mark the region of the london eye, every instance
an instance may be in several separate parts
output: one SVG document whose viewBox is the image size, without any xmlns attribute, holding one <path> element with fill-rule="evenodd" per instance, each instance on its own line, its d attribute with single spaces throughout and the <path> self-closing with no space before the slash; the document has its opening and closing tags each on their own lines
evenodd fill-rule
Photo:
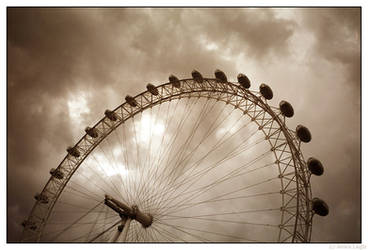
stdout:
<svg viewBox="0 0 368 250">
<path fill-rule="evenodd" d="M 216 69 L 214 78 L 206 78 L 194 69 L 191 78 L 180 80 L 171 74 L 168 82 L 160 85 L 146 84 L 146 91 L 134 96 L 126 95 L 124 103 L 112 110 L 106 110 L 102 118 L 96 124 L 85 129 L 85 135 L 74 145 L 67 148 L 67 154 L 60 164 L 50 170 L 50 178 L 41 192 L 35 195 L 35 203 L 29 216 L 23 223 L 22 241 L 27 242 L 305 242 L 311 241 L 313 215 L 326 216 L 330 209 L 322 199 L 312 196 L 310 179 L 323 174 L 323 164 L 314 157 L 303 158 L 302 145 L 311 141 L 311 133 L 305 126 L 299 125 L 293 129 L 287 128 L 287 122 L 295 113 L 290 103 L 282 99 L 276 108 L 268 103 L 274 96 L 272 88 L 263 82 L 257 90 L 251 90 L 251 82 L 245 74 L 239 74 L 236 82 L 229 82 L 224 72 Z"/>
</svg>

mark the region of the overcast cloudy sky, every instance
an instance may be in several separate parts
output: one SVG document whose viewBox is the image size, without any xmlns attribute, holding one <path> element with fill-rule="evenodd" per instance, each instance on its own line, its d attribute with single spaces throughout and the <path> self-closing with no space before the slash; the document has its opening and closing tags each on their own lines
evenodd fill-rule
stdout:
<svg viewBox="0 0 368 250">
<path fill-rule="evenodd" d="M 329 8 L 255 9 L 171 9 L 46 9 L 8 8 L 7 13 L 7 127 L 8 142 L 7 191 L 7 241 L 18 241 L 22 230 L 20 224 L 29 214 L 34 203 L 33 194 L 42 190 L 49 177 L 48 170 L 57 166 L 66 154 L 65 148 L 75 143 L 83 134 L 86 126 L 95 124 L 103 115 L 104 109 L 112 109 L 121 104 L 126 94 L 136 94 L 145 90 L 145 85 L 149 82 L 157 84 L 166 82 L 169 75 L 174 74 L 180 78 L 189 78 L 192 70 L 197 68 L 205 77 L 212 77 L 215 69 L 222 69 L 231 81 L 235 81 L 238 73 L 246 73 L 252 82 L 252 89 L 257 90 L 260 83 L 264 82 L 270 85 L 275 93 L 271 103 L 276 106 L 283 98 L 293 105 L 296 114 L 287 124 L 292 128 L 301 123 L 309 128 L 313 137 L 312 142 L 302 147 L 305 158 L 313 156 L 321 160 L 325 167 L 325 174 L 312 180 L 313 195 L 323 199 L 330 205 L 330 214 L 326 217 L 314 217 L 312 241 L 360 242 L 360 27 L 360 9 Z"/>
</svg>

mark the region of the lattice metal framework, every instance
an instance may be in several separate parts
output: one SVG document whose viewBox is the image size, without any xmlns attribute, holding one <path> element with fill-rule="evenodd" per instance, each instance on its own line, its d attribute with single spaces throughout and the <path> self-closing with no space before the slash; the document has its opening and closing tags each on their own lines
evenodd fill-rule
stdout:
<svg viewBox="0 0 368 250">
<path fill-rule="evenodd" d="M 48 198 L 47 203 L 43 200 L 37 200 L 25 225 L 22 237 L 22 241 L 29 242 L 36 242 L 40 240 L 43 229 L 54 206 L 69 180 L 87 156 L 93 151 L 96 146 L 116 128 L 127 120 L 146 109 L 175 99 L 186 98 L 211 98 L 232 105 L 235 109 L 239 109 L 253 121 L 263 132 L 276 159 L 279 171 L 280 187 L 280 193 L 282 198 L 281 219 L 278 240 L 282 242 L 290 241 L 295 242 L 310 242 L 312 219 L 310 178 L 311 174 L 308 169 L 300 149 L 301 142 L 294 131 L 287 128 L 285 124 L 285 119 L 279 108 L 268 105 L 266 99 L 258 92 L 245 89 L 236 83 L 222 82 L 217 79 L 204 78 L 201 83 L 191 79 L 180 80 L 180 87 L 175 87 L 170 82 L 157 86 L 158 95 L 154 95 L 147 91 L 135 96 L 136 108 L 126 102 L 122 104 L 113 111 L 116 115 L 116 121 L 112 121 L 106 116 L 99 121 L 94 127 L 99 134 L 95 139 L 87 134 L 81 138 L 75 146 L 81 154 L 78 158 L 68 153 L 55 171 L 62 176 L 52 175 L 40 195 Z"/>
</svg>

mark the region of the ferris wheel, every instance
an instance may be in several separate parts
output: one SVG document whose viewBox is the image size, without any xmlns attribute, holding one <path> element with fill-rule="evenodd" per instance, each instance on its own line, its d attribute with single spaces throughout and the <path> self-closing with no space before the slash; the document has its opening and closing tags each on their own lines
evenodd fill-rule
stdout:
<svg viewBox="0 0 368 250">
<path fill-rule="evenodd" d="M 311 142 L 311 134 L 305 126 L 298 125 L 294 131 L 286 127 L 286 119 L 293 116 L 294 111 L 290 103 L 282 100 L 277 108 L 266 103 L 274 97 L 269 85 L 261 84 L 258 91 L 250 90 L 250 80 L 243 74 L 239 74 L 237 83 L 230 82 L 221 70 L 215 70 L 215 78 L 205 78 L 194 69 L 191 79 L 180 80 L 171 74 L 167 83 L 156 86 L 148 83 L 147 90 L 133 97 L 126 95 L 124 103 L 113 110 L 106 110 L 103 118 L 94 126 L 85 128 L 86 134 L 73 146 L 67 148 L 67 154 L 58 167 L 50 170 L 51 176 L 41 193 L 35 195 L 36 202 L 28 218 L 22 224 L 24 228 L 22 236 L 22 242 L 226 242 L 307 242 L 311 241 L 312 219 L 315 214 L 326 216 L 329 211 L 327 204 L 319 198 L 312 198 L 310 179 L 312 175 L 323 175 L 323 163 L 312 157 L 305 161 L 301 151 L 301 144 Z"/>
</svg>

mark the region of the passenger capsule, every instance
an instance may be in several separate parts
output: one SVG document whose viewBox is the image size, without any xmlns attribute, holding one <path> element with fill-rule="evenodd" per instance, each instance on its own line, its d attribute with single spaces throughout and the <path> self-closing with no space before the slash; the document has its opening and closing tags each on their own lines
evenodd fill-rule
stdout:
<svg viewBox="0 0 368 250">
<path fill-rule="evenodd" d="M 196 70 L 193 70 L 192 73 L 191 72 L 193 78 L 196 82 L 201 83 L 203 82 L 203 78 L 201 74 L 201 73 Z"/>
<path fill-rule="evenodd" d="M 218 69 L 215 70 L 215 75 L 216 79 L 220 82 L 226 83 L 227 82 L 227 78 L 224 72 Z"/>
<path fill-rule="evenodd" d="M 133 107 L 135 107 L 139 104 L 137 102 L 132 96 L 128 95 L 125 97 L 126 102 Z"/>
<path fill-rule="evenodd" d="M 285 117 L 289 117 L 289 118 L 293 116 L 294 115 L 294 111 L 292 106 L 289 102 L 285 101 L 281 101 L 279 105 L 281 112 Z"/>
<path fill-rule="evenodd" d="M 73 156 L 77 158 L 80 157 L 80 153 L 76 147 L 68 147 L 67 150 L 68 153 Z"/>
<path fill-rule="evenodd" d="M 175 76 L 174 75 L 170 75 L 169 77 L 169 81 L 174 87 L 179 88 L 180 88 L 180 83 L 179 79 Z"/>
<path fill-rule="evenodd" d="M 309 169 L 312 174 L 319 176 L 323 174 L 324 170 L 322 163 L 317 159 L 312 157 L 310 157 L 307 162 L 308 169 Z"/>
<path fill-rule="evenodd" d="M 36 193 L 34 197 L 35 199 L 36 200 L 41 202 L 42 203 L 47 204 L 49 201 L 48 197 L 45 195 L 41 193 L 40 195 L 40 193 Z"/>
<path fill-rule="evenodd" d="M 113 111 L 107 110 L 106 109 L 105 113 L 104 113 L 107 118 L 112 121 L 116 121 L 117 120 L 117 116 Z"/>
<path fill-rule="evenodd" d="M 304 126 L 302 125 L 298 125 L 296 128 L 296 133 L 299 139 L 303 142 L 307 143 L 311 141 L 311 134 L 309 130 Z"/>
<path fill-rule="evenodd" d="M 243 88 L 247 89 L 250 88 L 251 84 L 250 81 L 246 75 L 240 73 L 239 75 L 238 73 L 237 80 L 238 78 L 238 82 Z"/>
<path fill-rule="evenodd" d="M 26 228 L 26 227 L 31 229 L 32 230 L 36 230 L 37 227 L 35 223 L 31 221 L 25 220 L 22 222 L 22 226 Z"/>
<path fill-rule="evenodd" d="M 64 177 L 64 175 L 60 170 L 52 168 L 50 171 L 50 174 L 55 178 L 59 179 L 63 179 Z"/>
<path fill-rule="evenodd" d="M 153 95 L 157 96 L 159 93 L 157 89 L 154 85 L 149 83 L 146 87 L 149 92 Z"/>
<path fill-rule="evenodd" d="M 328 215 L 329 211 L 329 208 L 327 204 L 322 200 L 318 198 L 313 198 L 312 201 L 312 210 L 317 214 L 321 216 L 325 216 Z"/>
<path fill-rule="evenodd" d="M 265 99 L 270 100 L 273 98 L 273 93 L 271 88 L 267 85 L 263 83 L 259 86 L 260 92 Z"/>
<path fill-rule="evenodd" d="M 93 138 L 97 138 L 98 137 L 98 133 L 96 128 L 94 128 L 86 127 L 85 130 L 86 133 Z"/>
</svg>

